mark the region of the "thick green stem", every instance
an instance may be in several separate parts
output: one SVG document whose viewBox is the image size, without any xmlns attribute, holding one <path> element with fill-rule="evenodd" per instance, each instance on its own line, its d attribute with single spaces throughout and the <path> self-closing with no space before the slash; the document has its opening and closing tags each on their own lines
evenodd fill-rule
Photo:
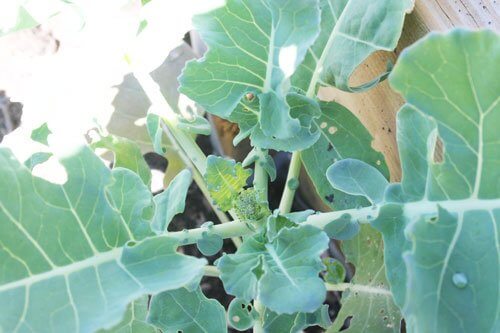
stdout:
<svg viewBox="0 0 500 333">
<path fill-rule="evenodd" d="M 204 276 L 213 277 L 219 277 L 220 275 L 220 273 L 217 267 L 215 266 L 210 265 L 206 265 L 204 268 Z"/>
<path fill-rule="evenodd" d="M 257 162 L 255 164 L 254 177 L 254 181 L 253 183 L 255 188 L 263 192 L 264 195 L 267 201 L 268 198 L 268 176 L 266 172 L 261 165 Z"/>
<path fill-rule="evenodd" d="M 290 165 L 284 190 L 283 195 L 280 202 L 279 209 L 281 214 L 289 213 L 291 209 L 293 202 L 294 196 L 297 188 L 299 184 L 299 175 L 301 167 L 301 162 L 300 151 L 297 151 L 292 154 Z"/>
<path fill-rule="evenodd" d="M 212 226 L 210 230 L 211 233 L 218 235 L 223 239 L 250 235 L 254 233 L 255 231 L 249 228 L 246 223 L 238 221 L 231 221 L 233 222 L 216 225 Z M 166 235 L 171 238 L 175 238 L 179 240 L 179 245 L 195 244 L 198 240 L 202 238 L 202 234 L 208 230 L 203 227 L 198 228 L 174 232 L 170 232 Z"/>
</svg>

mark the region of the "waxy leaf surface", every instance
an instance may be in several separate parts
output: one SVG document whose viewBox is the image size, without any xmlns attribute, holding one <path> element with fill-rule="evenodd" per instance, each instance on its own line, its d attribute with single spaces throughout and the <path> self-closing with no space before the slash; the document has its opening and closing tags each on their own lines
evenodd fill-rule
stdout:
<svg viewBox="0 0 500 333">
<path fill-rule="evenodd" d="M 177 253 L 178 240 L 164 236 L 154 236 L 149 227 L 152 211 L 152 196 L 140 178 L 130 170 L 119 168 L 109 170 L 89 148 L 82 147 L 73 154 L 60 160 L 67 172 L 68 181 L 62 185 L 57 185 L 31 175 L 28 169 L 21 165 L 8 149 L 0 149 L 0 259 L 2 266 L 0 274 L 0 332 L 29 331 L 36 326 L 37 332 L 93 332 L 101 328 L 108 328 L 120 322 L 128 304 L 145 294 L 171 289 L 198 282 L 201 277 L 206 261 Z"/>
<path fill-rule="evenodd" d="M 217 263 L 226 291 L 235 296 L 247 300 L 258 298 L 267 308 L 280 313 L 311 312 L 317 310 L 324 301 L 326 290 L 323 282 L 318 275 L 323 268 L 319 256 L 328 246 L 328 238 L 325 233 L 312 226 L 301 226 L 293 229 L 283 228 L 271 242 L 266 242 L 263 236 L 259 235 L 248 238 L 235 254 L 229 254 L 222 257 Z M 301 253 L 300 257 L 295 254 Z"/>
</svg>

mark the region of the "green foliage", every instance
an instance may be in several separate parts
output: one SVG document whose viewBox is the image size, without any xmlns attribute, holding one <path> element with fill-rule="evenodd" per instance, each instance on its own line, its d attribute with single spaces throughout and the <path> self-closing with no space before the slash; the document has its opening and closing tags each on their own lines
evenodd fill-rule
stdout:
<svg viewBox="0 0 500 333">
<path fill-rule="evenodd" d="M 305 168 L 322 200 L 334 210 L 345 209 L 369 204 L 365 199 L 359 196 L 348 195 L 332 187 L 326 176 L 327 171 L 332 163 L 348 158 L 353 158 L 361 160 L 378 169 L 388 178 L 388 170 L 383 156 L 380 152 L 376 152 L 371 146 L 373 138 L 357 118 L 346 108 L 334 102 L 321 102 L 322 115 L 315 122 L 322 134 L 319 140 L 311 147 L 301 152 L 301 158 Z"/>
<path fill-rule="evenodd" d="M 233 202 L 238 196 L 243 189 L 247 182 L 248 177 L 251 175 L 251 170 L 245 169 L 242 167 L 241 163 L 237 163 L 233 160 L 229 160 L 212 155 L 207 158 L 207 170 L 204 177 L 211 196 L 221 210 L 226 211 L 232 208 Z"/>
<path fill-rule="evenodd" d="M 287 78 L 304 57 L 308 47 L 313 43 L 319 31 L 320 12 L 318 0 L 306 0 L 290 2 L 283 0 L 265 0 L 261 2 L 228 0 L 225 6 L 203 15 L 196 16 L 193 23 L 210 49 L 199 62 L 192 62 L 187 65 L 180 78 L 180 91 L 198 103 L 209 112 L 240 124 L 240 139 L 249 135 L 253 145 L 262 148 L 274 148 L 290 151 L 305 147 L 315 141 L 319 133 L 311 136 L 310 129 L 311 119 L 298 118 L 302 114 L 316 115 L 319 111 L 315 102 L 294 94 L 288 96 Z M 288 64 L 280 64 L 280 56 L 286 51 Z M 298 135 L 302 140 L 296 140 Z"/>
<path fill-rule="evenodd" d="M 368 3 L 364 0 L 321 0 L 321 31 L 314 44 L 309 49 L 304 61 L 292 78 L 292 84 L 303 91 L 314 90 L 317 82 L 323 85 L 330 85 L 346 91 L 362 91 L 372 87 L 386 77 L 387 72 L 375 79 L 358 87 L 350 87 L 349 78 L 357 67 L 372 53 L 379 50 L 391 51 L 396 47 L 402 28 L 405 14 L 413 8 L 414 0 L 373 0 Z"/>
<path fill-rule="evenodd" d="M 335 259 L 331 258 L 323 258 L 323 264 L 325 265 L 326 269 L 323 275 L 325 282 L 333 284 L 336 284 L 344 282 L 346 277 L 346 272 L 344 267 L 341 262 Z"/>
<path fill-rule="evenodd" d="M 0 148 L 0 173 L 9 177 L 0 177 L 0 260 L 2 264 L 0 279 L 0 326 L 3 332 L 24 331 L 36 326 L 41 332 L 95 331 L 100 328 L 112 326 L 119 322 L 129 303 L 143 295 L 176 288 L 199 281 L 206 261 L 176 253 L 177 240 L 166 237 L 152 237 L 148 220 L 141 215 L 152 206 L 151 194 L 139 177 L 128 169 L 118 168 L 109 170 L 91 150 L 83 147 L 75 151 L 74 155 L 60 159 L 68 175 L 68 181 L 63 185 L 57 185 L 32 176 L 29 171 L 16 160 L 8 149 Z"/>
<path fill-rule="evenodd" d="M 267 308 L 280 313 L 310 312 L 314 311 L 322 304 L 325 298 L 325 286 L 317 274 L 323 269 L 319 256 L 327 247 L 328 239 L 324 233 L 315 227 L 307 226 L 302 226 L 293 229 L 283 228 L 271 242 L 267 242 L 263 236 L 259 235 L 246 239 L 242 246 L 233 254 L 228 254 L 219 259 L 217 265 L 221 273 L 221 279 L 227 292 L 235 296 L 248 301 L 257 297 Z M 300 257 L 295 253 L 301 253 Z"/>
<path fill-rule="evenodd" d="M 157 329 L 145 321 L 148 313 L 149 296 L 143 296 L 129 305 L 121 322 L 110 329 L 103 330 L 99 330 L 98 333 L 158 333 Z"/>
<path fill-rule="evenodd" d="M 259 314 L 252 305 L 252 304 L 241 299 L 236 298 L 231 301 L 228 310 L 228 320 L 231 326 L 240 331 L 246 330 L 252 327 L 254 323 L 260 316 Z"/>
<path fill-rule="evenodd" d="M 150 323 L 158 327 L 165 333 L 175 333 L 180 332 L 187 333 L 210 332 L 227 332 L 225 309 L 216 300 L 212 300 L 205 297 L 200 288 L 193 291 L 183 288 L 167 291 L 154 296 L 151 301 L 150 310 L 147 320 Z"/>
<path fill-rule="evenodd" d="M 333 325 L 327 332 L 339 332 L 346 319 L 352 316 L 348 330 L 341 332 L 383 332 L 400 333 L 401 314 L 394 302 L 388 284 L 385 273 L 383 249 L 383 242 L 378 232 L 369 225 L 364 224 L 358 238 L 343 243 L 343 250 L 347 260 L 357 268 L 351 283 L 363 286 L 363 290 L 348 290 L 343 293 L 342 300 L 342 306 Z"/>
<path fill-rule="evenodd" d="M 389 182 L 386 179 L 377 169 L 362 161 L 351 159 L 344 159 L 331 166 L 327 171 L 327 177 L 332 186 L 346 193 L 353 195 L 361 195 L 368 199 L 373 204 L 377 204 L 383 201 L 384 197 L 384 191 Z M 361 178 L 365 180 L 361 183 L 356 180 Z"/>
<path fill-rule="evenodd" d="M 35 141 L 43 144 L 48 146 L 48 137 L 51 133 L 51 132 L 47 124 L 48 123 L 44 123 L 32 131 L 31 135 L 31 139 Z"/>
<path fill-rule="evenodd" d="M 457 30 L 445 35 L 435 34 L 417 43 L 403 53 L 390 78 L 393 87 L 404 95 L 408 102 L 398 114 L 398 140 L 403 172 L 403 183 L 388 186 L 377 220 L 373 224 L 384 236 L 387 276 L 397 304 L 402 308 L 409 332 L 439 331 L 444 332 L 497 331 L 500 313 L 495 309 L 499 299 L 498 220 L 500 209 L 498 202 L 498 162 L 500 155 L 498 132 L 494 125 L 500 121 L 498 68 L 495 64 L 500 60 L 499 36 L 491 31 L 473 32 Z M 354 181 L 367 182 L 365 176 L 361 174 Z"/>
<path fill-rule="evenodd" d="M 265 333 L 281 332 L 286 333 L 293 333 L 298 332 L 310 326 L 317 325 L 323 328 L 327 328 L 331 323 L 331 321 L 328 312 L 328 305 L 323 305 L 315 311 L 310 313 L 305 313 L 301 312 L 292 314 L 278 314 L 268 309 L 265 310 L 263 316 L 263 328 Z"/>
<path fill-rule="evenodd" d="M 126 138 L 111 135 L 103 136 L 97 141 L 92 144 L 92 148 L 104 148 L 113 152 L 114 156 L 114 167 L 122 167 L 133 171 L 139 175 L 145 184 L 149 186 L 151 181 L 151 171 L 143 156 L 139 146 L 134 142 Z"/>
<path fill-rule="evenodd" d="M 154 201 L 156 208 L 151 227 L 156 233 L 160 234 L 166 232 L 168 227 L 174 216 L 184 211 L 187 193 L 192 180 L 191 172 L 187 169 L 185 169 L 178 174 L 172 181 L 166 190 L 154 197 Z"/>
</svg>

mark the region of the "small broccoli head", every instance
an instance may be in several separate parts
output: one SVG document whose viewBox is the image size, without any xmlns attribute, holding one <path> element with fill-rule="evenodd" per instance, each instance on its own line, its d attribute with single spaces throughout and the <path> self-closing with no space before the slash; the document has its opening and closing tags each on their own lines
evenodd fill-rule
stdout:
<svg viewBox="0 0 500 333">
<path fill-rule="evenodd" d="M 256 190 L 252 188 L 241 191 L 234 201 L 233 206 L 239 219 L 246 222 L 258 222 L 264 219 L 271 214 L 271 213 L 268 207 L 268 204 L 263 195 L 262 192 Z"/>
</svg>

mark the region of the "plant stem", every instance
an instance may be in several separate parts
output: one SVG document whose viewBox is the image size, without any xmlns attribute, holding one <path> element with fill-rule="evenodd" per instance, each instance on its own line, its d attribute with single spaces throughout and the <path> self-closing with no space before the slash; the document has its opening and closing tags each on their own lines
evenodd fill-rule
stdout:
<svg viewBox="0 0 500 333">
<path fill-rule="evenodd" d="M 215 277 L 219 277 L 220 275 L 220 273 L 217 267 L 215 266 L 210 265 L 206 265 L 204 268 L 204 276 Z"/>
<path fill-rule="evenodd" d="M 254 307 L 257 311 L 259 314 L 259 319 L 256 320 L 253 327 L 253 333 L 262 333 L 264 332 L 263 327 L 263 320 L 265 309 L 265 308 L 261 302 L 257 299 L 255 299 L 254 302 Z"/>
<path fill-rule="evenodd" d="M 177 142 L 175 138 L 166 123 L 162 123 L 162 128 L 164 132 L 172 143 L 185 165 L 191 169 L 194 181 L 198 186 L 200 190 L 207 200 L 212 209 L 219 219 L 221 223 L 226 223 L 230 222 L 230 220 L 225 213 L 219 210 L 215 205 L 211 197 L 204 179 L 199 170 L 199 169 L 194 166 L 191 159 L 187 155 Z M 232 240 L 236 248 L 240 247 L 242 244 L 241 238 L 237 237 L 233 237 Z M 204 155 L 202 156 L 206 159 Z"/>
<path fill-rule="evenodd" d="M 280 213 L 283 214 L 290 212 L 293 202 L 293 200 L 298 184 L 299 175 L 301 167 L 301 162 L 300 151 L 292 152 L 292 157 L 291 159 L 287 177 L 282 197 L 280 202 L 279 209 Z M 292 184 L 294 179 L 296 180 L 296 184 Z"/>
<path fill-rule="evenodd" d="M 265 198 L 268 199 L 268 176 L 266 172 L 260 164 L 260 163 L 256 162 L 255 164 L 254 175 L 254 179 L 253 183 L 255 188 L 263 192 Z"/>
<path fill-rule="evenodd" d="M 153 110 L 163 118 L 165 126 L 162 126 L 163 131 L 167 134 L 171 142 L 177 149 L 179 154 L 188 167 L 194 166 L 193 173 L 193 177 L 195 181 L 218 217 L 222 224 L 230 221 L 227 216 L 216 207 L 214 205 L 202 176 L 206 171 L 206 157 L 192 137 L 177 127 L 178 119 L 176 114 L 170 107 L 163 96 L 158 86 L 148 73 L 137 70 L 133 74 L 139 82 L 152 104 Z M 236 247 L 241 246 L 242 242 L 239 237 L 235 237 L 233 241 Z M 234 212 L 230 211 L 232 218 L 236 219 Z"/>
<path fill-rule="evenodd" d="M 376 205 L 359 209 L 353 209 L 316 214 L 309 216 L 307 220 L 300 225 L 311 225 L 323 230 L 330 222 L 340 219 L 344 214 L 348 214 L 352 219 L 356 219 L 360 223 L 368 223 L 372 218 L 377 216 L 378 212 Z M 249 228 L 246 223 L 237 220 L 227 223 L 213 226 L 211 232 L 220 236 L 225 239 L 228 238 L 242 236 L 248 236 L 254 234 L 255 230 Z M 197 240 L 202 238 L 202 233 L 206 231 L 207 229 L 203 227 L 183 231 L 171 232 L 167 233 L 167 237 L 176 238 L 180 240 L 180 245 L 194 244 Z"/>
<path fill-rule="evenodd" d="M 387 289 L 378 287 L 373 287 L 365 285 L 346 283 L 333 284 L 325 283 L 325 285 L 328 291 L 343 291 L 350 290 L 356 292 L 375 294 L 384 295 L 392 295 L 391 291 Z"/>
<path fill-rule="evenodd" d="M 210 232 L 214 234 L 218 235 L 224 239 L 229 238 L 250 235 L 254 233 L 255 231 L 249 228 L 244 222 L 238 221 L 231 221 L 233 222 L 216 225 L 210 228 Z M 195 244 L 198 240 L 202 238 L 202 234 L 207 231 L 207 228 L 202 227 L 198 228 L 174 232 L 169 232 L 165 235 L 171 238 L 175 238 L 180 241 L 179 245 L 182 246 L 182 245 Z"/>
</svg>

